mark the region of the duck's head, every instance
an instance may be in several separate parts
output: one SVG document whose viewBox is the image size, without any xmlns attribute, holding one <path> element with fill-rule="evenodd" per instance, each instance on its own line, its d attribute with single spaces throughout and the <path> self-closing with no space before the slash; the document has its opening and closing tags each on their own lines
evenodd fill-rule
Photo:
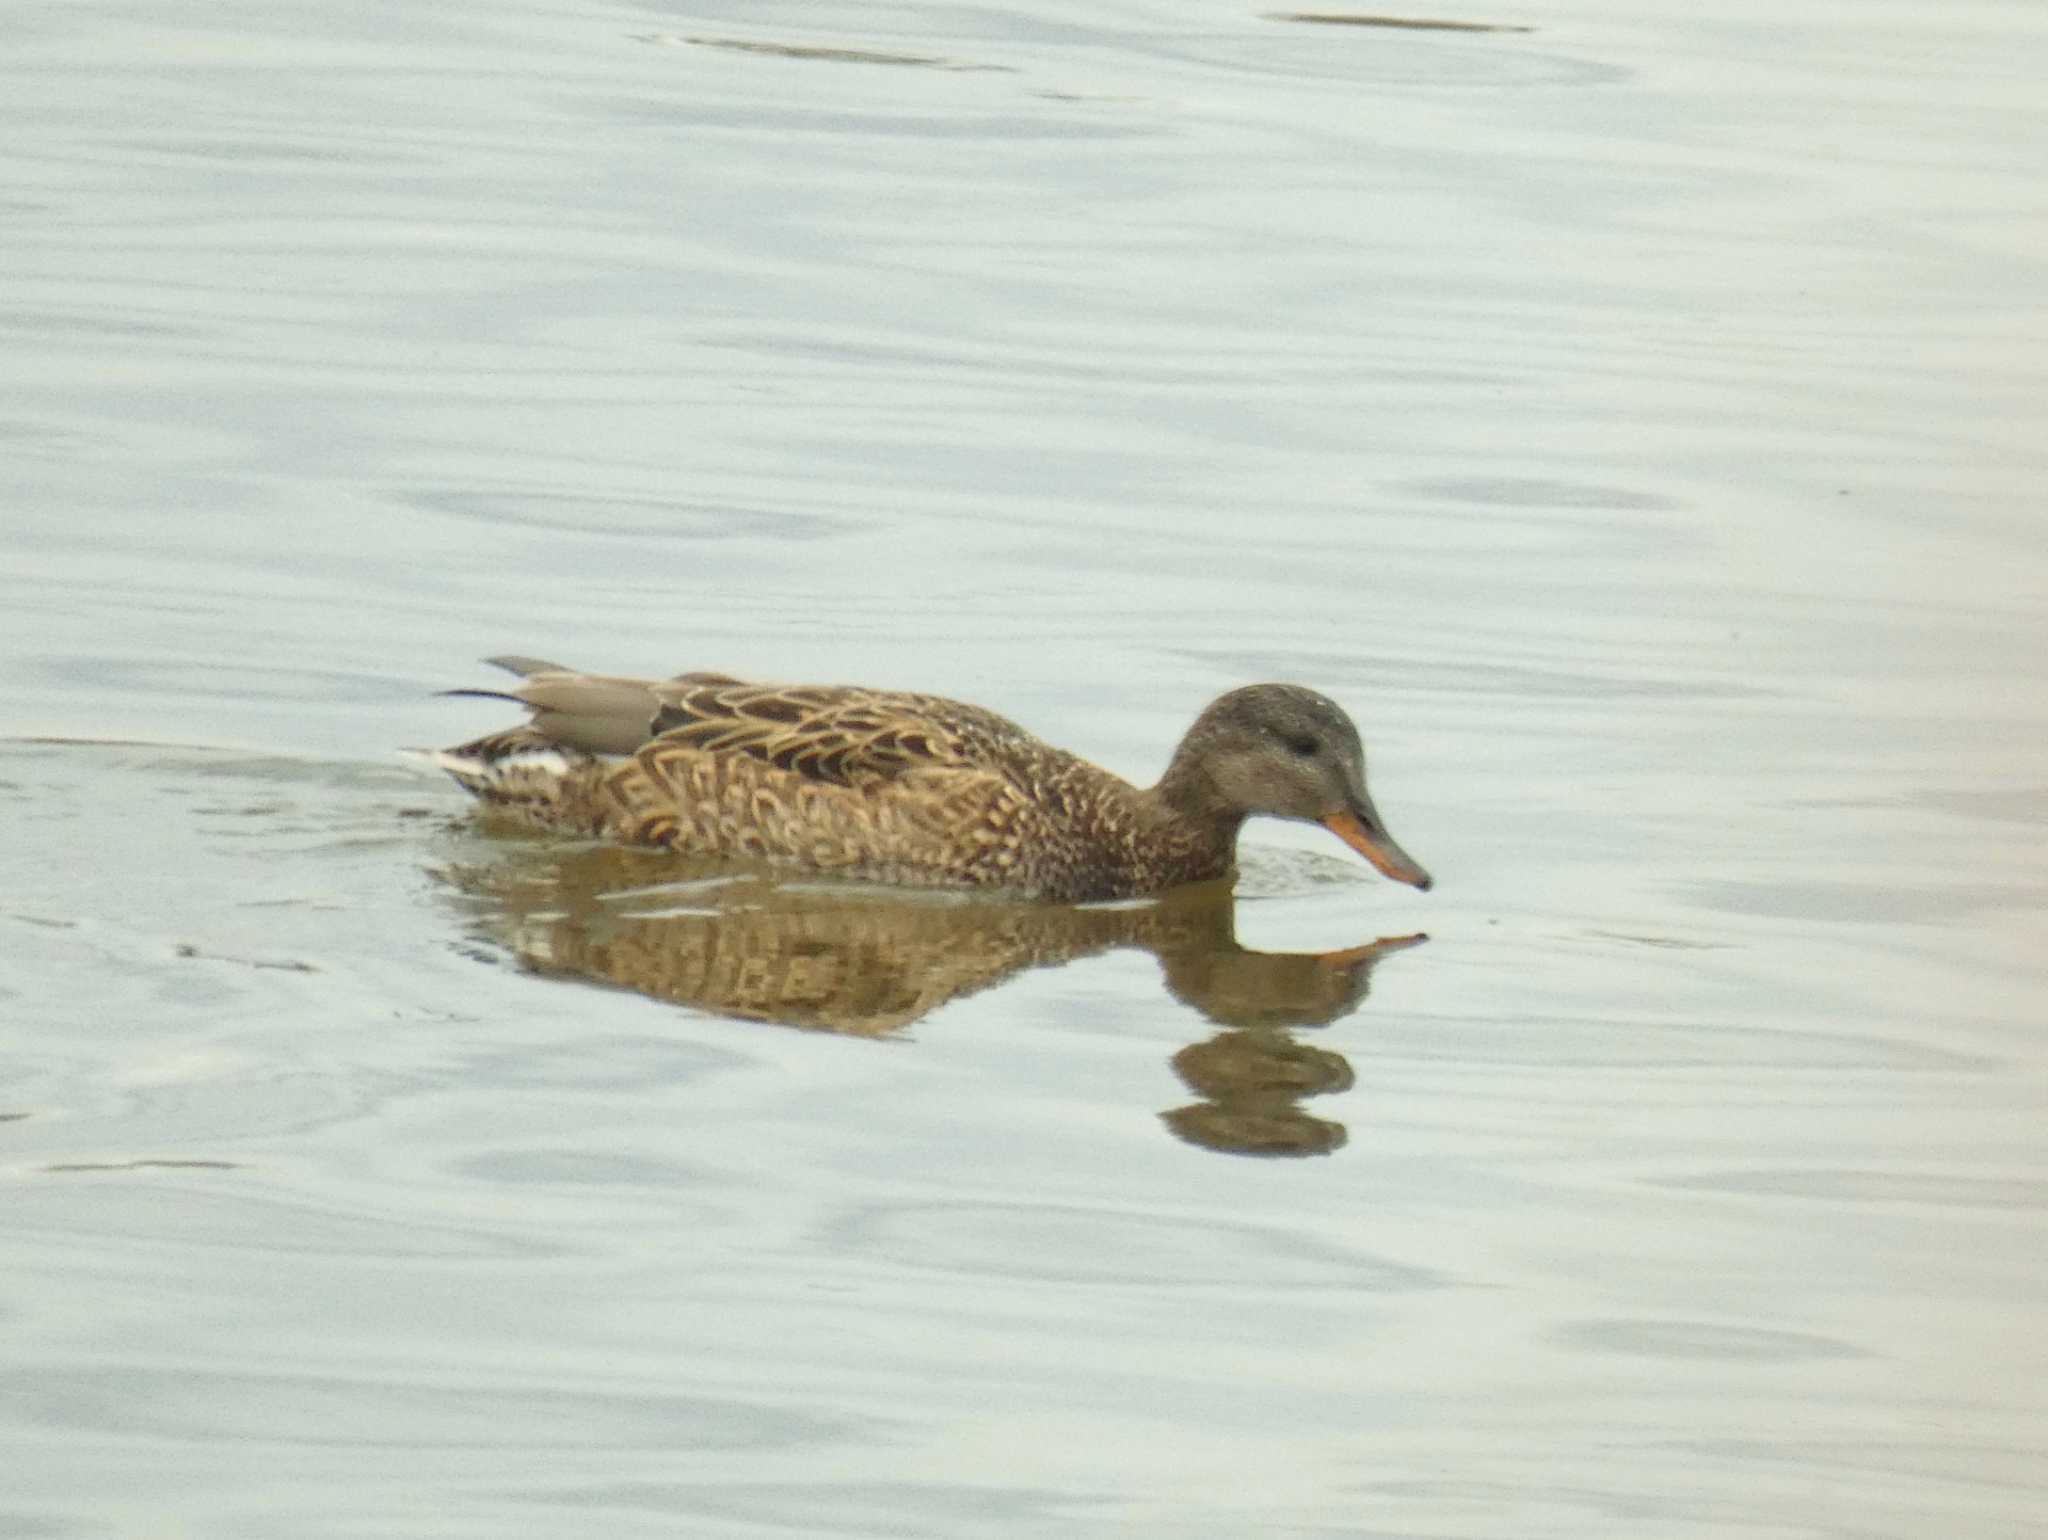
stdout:
<svg viewBox="0 0 2048 1540">
<path fill-rule="evenodd" d="M 1273 816 L 1322 824 L 1390 878 L 1426 890 L 1433 880 L 1392 838 L 1373 805 L 1366 786 L 1364 753 L 1358 732 L 1347 714 L 1327 697 L 1301 686 L 1275 683 L 1244 687 L 1221 696 L 1202 713 L 1181 743 L 1166 781 L 1198 792 L 1214 806 L 1236 814 Z"/>
</svg>

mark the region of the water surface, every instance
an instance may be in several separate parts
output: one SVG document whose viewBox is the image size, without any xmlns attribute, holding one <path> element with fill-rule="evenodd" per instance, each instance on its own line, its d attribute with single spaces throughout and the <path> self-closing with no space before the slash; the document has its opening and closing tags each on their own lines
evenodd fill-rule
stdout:
<svg viewBox="0 0 2048 1540">
<path fill-rule="evenodd" d="M 2048 951 L 2048 548 L 2041 543 L 2043 18 L 2017 4 L 1462 8 L 1349 26 L 1212 6 L 1059 7 L 178 8 L 147 2 L 25 21 L 0 66 L 8 177 L 0 258 L 0 784 L 7 796 L 0 1154 L 12 1264 L 0 1303 L 0 1534 L 1238 1535 L 2031 1537 L 2046 1489 L 2043 967 Z M 1361 719 L 1380 808 L 1439 883 L 1427 896 L 1375 880 L 1317 830 L 1255 825 L 1240 892 L 1057 916 L 707 877 L 477 827 L 454 788 L 395 757 L 499 724 L 491 704 L 434 698 L 507 649 L 619 672 L 704 668 L 926 688 L 980 701 L 1141 780 L 1210 696 L 1261 677 L 1311 682 Z"/>
</svg>

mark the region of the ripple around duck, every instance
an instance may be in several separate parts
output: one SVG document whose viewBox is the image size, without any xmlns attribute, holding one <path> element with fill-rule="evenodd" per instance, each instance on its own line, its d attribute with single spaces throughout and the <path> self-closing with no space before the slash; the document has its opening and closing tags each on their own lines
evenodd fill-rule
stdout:
<svg viewBox="0 0 2048 1540">
<path fill-rule="evenodd" d="M 69 1540 L 69 1537 L 104 1533 L 104 1529 L 97 1523 L 85 1520 L 74 1522 L 19 1510 L 0 1509 L 0 1534 L 11 1540 Z"/>
<path fill-rule="evenodd" d="M 655 46 L 687 46 L 721 50 L 751 57 L 781 59 L 793 62 L 929 68 L 943 71 L 1013 73 L 1012 66 L 966 61 L 941 55 L 741 37 L 656 33 L 635 35 L 632 41 Z"/>
<path fill-rule="evenodd" d="M 1622 1023 L 1530 1018 L 1515 1024 L 1439 1021 L 1411 1017 L 1380 1026 L 1374 1037 L 1379 1057 L 1448 1063 L 1491 1070 L 1656 1072 L 1710 1070 L 1730 1074 L 1859 1071 L 1899 1074 L 1987 1076 L 2002 1068 L 2002 1061 L 1989 1056 L 1871 1032 L 1831 1032 L 1695 1022 L 1648 1023 L 1633 1019 Z M 1857 1084 L 1844 1081 L 1838 1089 L 1845 1094 Z"/>
<path fill-rule="evenodd" d="M 392 683 L 351 670 L 300 663 L 271 665 L 250 659 L 184 658 L 97 655 L 45 662 L 41 668 L 57 684 L 78 690 L 121 691 L 154 698 L 219 698 L 224 692 L 248 704 L 300 710 L 310 693 L 329 700 L 388 700 Z M 236 756 L 233 751 L 199 744 L 165 744 L 166 753 L 180 758 L 188 772 L 207 773 L 238 758 L 270 770 L 307 763 L 278 756 Z M 99 746 L 95 740 L 80 738 L 66 741 L 81 749 Z"/>
<path fill-rule="evenodd" d="M 1799 1332 L 1694 1321 L 1666 1321 L 1616 1318 L 1587 1320 L 1569 1324 L 1557 1330 L 1556 1339 L 1569 1346 L 1595 1352 L 1664 1358 L 1759 1363 L 1794 1363 L 1870 1356 L 1862 1349 L 1835 1338 Z"/>
<path fill-rule="evenodd" d="M 655 497 L 615 495 L 600 497 L 510 492 L 500 493 L 445 489 L 417 489 L 404 499 L 424 511 L 452 516 L 497 530 L 505 528 L 571 533 L 581 536 L 625 535 L 658 537 L 664 541 L 695 543 L 738 541 L 796 542 L 826 539 L 844 533 L 850 521 L 822 514 Z"/>
<path fill-rule="evenodd" d="M 461 1384 L 348 1375 L 270 1374 L 201 1369 L 99 1368 L 51 1364 L 22 1367 L 16 1414 L 38 1425 L 198 1444 L 225 1439 L 256 1448 L 291 1446 L 384 1450 L 541 1450 L 741 1452 L 839 1442 L 854 1432 L 856 1424 L 742 1400 L 668 1393 L 595 1392 L 482 1380 Z"/>
<path fill-rule="evenodd" d="M 730 1049 L 666 1035 L 590 1031 L 564 1041 L 511 1049 L 473 1051 L 463 1057 L 459 1074 L 466 1083 L 503 1089 L 536 1088 L 577 1092 L 640 1091 L 687 1086 L 754 1067 L 754 1059 Z"/>
<path fill-rule="evenodd" d="M 453 1175 L 488 1185 L 522 1188 L 587 1188 L 661 1192 L 673 1211 L 676 1192 L 704 1185 L 708 1171 L 700 1165 L 643 1154 L 620 1154 L 584 1149 L 530 1146 L 477 1153 L 449 1163 L 448 1170 Z"/>
<path fill-rule="evenodd" d="M 551 1507 L 621 1509 L 666 1514 L 700 1523 L 713 1516 L 762 1527 L 762 1533 L 812 1533 L 823 1515 L 830 1514 L 830 1532 L 837 1536 L 883 1536 L 893 1540 L 952 1540 L 967 1533 L 1071 1532 L 1076 1510 L 1091 1506 L 1092 1495 L 1069 1490 L 979 1483 L 951 1483 L 935 1477 L 912 1482 L 621 1482 L 595 1486 L 581 1484 L 515 1494 L 520 1502 Z"/>
<path fill-rule="evenodd" d="M 1610 513 L 1679 513 L 1685 507 L 1679 499 L 1657 492 L 1598 483 L 1524 477 L 1497 476 L 1430 478 L 1397 484 L 1392 490 L 1440 502 L 1498 509 L 1591 510 Z"/>
<path fill-rule="evenodd" d="M 1679 882 L 1670 886 L 1687 902 L 1715 913 L 1842 925 L 1952 925 L 1958 916 L 2001 910 L 2030 913 L 2048 907 L 2048 888 L 2024 883 L 1950 883 L 1909 887 L 1891 883 L 1828 882 L 1790 878 L 1764 882 L 1728 880 Z"/>
<path fill-rule="evenodd" d="M 1444 1288 L 1448 1280 L 1433 1271 L 1328 1245 L 1276 1227 L 1055 1206 L 936 1202 L 865 1207 L 834 1223 L 825 1249 L 877 1256 L 919 1268 L 1034 1281 L 1177 1288 L 1331 1289 L 1390 1292 Z"/>
<path fill-rule="evenodd" d="M 1239 876 L 1233 892 L 1241 900 L 1283 899 L 1319 893 L 1334 888 L 1361 888 L 1376 884 L 1380 880 L 1361 863 L 1317 852 L 1241 843 L 1239 851 Z"/>
<path fill-rule="evenodd" d="M 1543 50 L 1513 38 L 1383 29 L 1289 26 L 1293 18 L 1268 18 L 1263 31 L 1137 42 L 1132 51 L 1150 58 L 1200 66 L 1222 74 L 1283 79 L 1304 84 L 1390 87 L 1413 86 L 1436 92 L 1611 86 L 1628 82 L 1634 73 L 1629 69 Z"/>
<path fill-rule="evenodd" d="M 1651 1179 L 1655 1185 L 1679 1190 L 1801 1199 L 1829 1203 L 1922 1205 L 1941 1210 L 2004 1210 L 2035 1213 L 2048 1212 L 2048 1181 L 2011 1177 L 1985 1177 L 1954 1173 L 1885 1169 L 1775 1167 L 1707 1172 Z"/>
<path fill-rule="evenodd" d="M 296 1256 L 360 1259 L 530 1260 L 565 1255 L 567 1249 L 535 1233 L 513 1234 L 421 1215 L 403 1216 L 368 1210 L 353 1211 L 328 1203 L 266 1191 L 233 1190 L 232 1184 L 251 1180 L 246 1172 L 190 1169 L 193 1163 L 181 1162 L 182 1170 L 55 1170 L 37 1184 L 14 1183 L 7 1199 L 12 1233 L 46 1242 L 118 1243 L 129 1250 L 149 1249 L 166 1258 L 182 1253 L 227 1252 L 250 1258 Z"/>
<path fill-rule="evenodd" d="M 1007 151 L 1034 144 L 1117 143 L 1143 136 L 1144 130 L 1119 122 L 1058 118 L 1024 108 L 918 112 L 905 110 L 899 102 L 861 106 L 723 104 L 670 95 L 592 97 L 584 104 L 588 110 L 624 122 L 686 130 L 743 130 L 776 138 L 810 140 L 837 154 L 849 143 L 896 145 L 916 141 L 995 146 Z"/>
</svg>

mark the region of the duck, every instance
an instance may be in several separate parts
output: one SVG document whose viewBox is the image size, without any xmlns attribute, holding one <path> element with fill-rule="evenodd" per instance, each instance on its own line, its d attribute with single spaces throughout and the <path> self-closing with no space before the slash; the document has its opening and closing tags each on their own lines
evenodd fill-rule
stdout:
<svg viewBox="0 0 2048 1540">
<path fill-rule="evenodd" d="M 445 694 L 503 700 L 525 708 L 527 722 L 426 756 L 487 808 L 533 828 L 715 860 L 750 861 L 887 885 L 998 890 L 1037 900 L 1072 903 L 1149 897 L 1179 886 L 1234 877 L 1238 834 L 1249 816 L 1319 823 L 1388 878 L 1427 891 L 1433 879 L 1390 835 L 1367 790 L 1364 751 L 1353 720 L 1331 699 L 1300 684 L 1264 683 L 1233 689 L 1210 702 L 1183 736 L 1158 784 L 1143 788 L 1037 737 L 997 712 L 941 696 L 861 687 L 751 683 L 719 672 L 689 672 L 654 680 L 584 673 L 539 658 L 508 654 L 484 661 L 519 678 L 509 689 L 452 689 Z"/>
</svg>

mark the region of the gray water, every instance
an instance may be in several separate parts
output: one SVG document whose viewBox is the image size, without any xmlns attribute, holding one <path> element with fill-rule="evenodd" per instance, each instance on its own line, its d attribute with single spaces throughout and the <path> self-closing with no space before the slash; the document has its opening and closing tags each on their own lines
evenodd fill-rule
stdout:
<svg viewBox="0 0 2048 1540">
<path fill-rule="evenodd" d="M 8 803 L 0 890 L 0 1536 L 559 1536 L 2033 1537 L 2047 1494 L 2048 739 L 2043 130 L 2048 13 L 2024 4 L 1705 4 L 1425 11 L 1528 31 L 1341 25 L 1224 7 L 90 6 L 23 12 L 0 59 L 0 784 Z M 1087 912 L 907 899 L 696 870 L 478 826 L 455 788 L 396 755 L 504 723 L 490 703 L 436 698 L 509 649 L 621 673 L 700 669 L 924 688 L 979 701 L 1140 780 L 1215 692 L 1262 677 L 1313 683 L 1361 720 L 1381 810 L 1439 883 L 1427 896 L 1381 882 L 1317 829 L 1253 825 L 1238 893 Z"/>
</svg>

